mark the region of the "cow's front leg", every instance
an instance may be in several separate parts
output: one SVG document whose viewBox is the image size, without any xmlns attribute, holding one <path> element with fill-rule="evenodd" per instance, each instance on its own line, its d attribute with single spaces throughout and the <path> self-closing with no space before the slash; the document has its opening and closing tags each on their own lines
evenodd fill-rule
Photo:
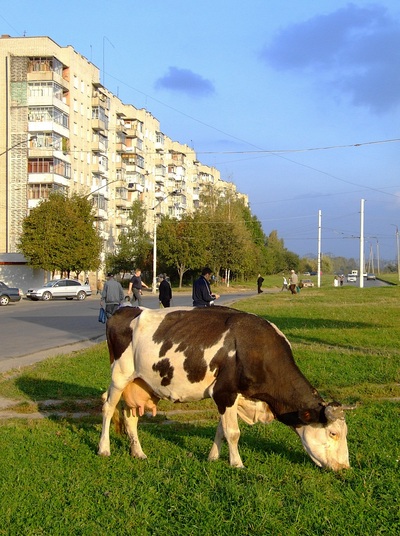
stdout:
<svg viewBox="0 0 400 536">
<path fill-rule="evenodd" d="M 224 433 L 222 423 L 222 419 L 220 418 L 217 428 L 216 433 L 214 440 L 214 442 L 210 451 L 208 458 L 209 461 L 213 461 L 219 459 L 221 451 L 221 449 L 222 441 L 224 437 Z"/>
<path fill-rule="evenodd" d="M 124 408 L 123 414 L 124 418 L 125 429 L 130 440 L 130 446 L 131 456 L 141 459 L 147 459 L 147 455 L 143 452 L 138 435 L 138 422 L 139 418 L 136 414 L 135 410 L 133 411 L 129 408 Z"/>
<path fill-rule="evenodd" d="M 230 465 L 234 467 L 243 468 L 244 466 L 241 459 L 238 448 L 238 444 L 240 436 L 240 432 L 238 424 L 237 409 L 237 405 L 236 403 L 231 407 L 226 409 L 225 413 L 221 417 L 221 421 L 222 427 L 226 440 L 228 444 L 229 450 Z"/>
</svg>

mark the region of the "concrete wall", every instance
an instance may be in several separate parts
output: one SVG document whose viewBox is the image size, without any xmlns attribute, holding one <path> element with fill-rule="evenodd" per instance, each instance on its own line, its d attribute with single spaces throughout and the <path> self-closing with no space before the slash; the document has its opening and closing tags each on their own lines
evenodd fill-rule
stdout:
<svg viewBox="0 0 400 536">
<path fill-rule="evenodd" d="M 2 281 L 9 286 L 19 288 L 23 291 L 24 295 L 28 289 L 33 287 L 42 286 L 46 279 L 46 272 L 43 270 L 35 270 L 28 266 L 24 257 L 22 254 L 12 253 L 8 254 L 0 253 L 0 281 Z"/>
</svg>

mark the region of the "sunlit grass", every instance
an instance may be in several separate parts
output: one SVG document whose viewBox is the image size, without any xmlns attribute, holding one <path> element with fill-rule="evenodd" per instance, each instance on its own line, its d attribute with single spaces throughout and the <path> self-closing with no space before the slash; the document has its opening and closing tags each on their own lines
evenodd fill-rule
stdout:
<svg viewBox="0 0 400 536">
<path fill-rule="evenodd" d="M 173 404 L 161 401 L 156 419 L 145 416 L 140 427 L 141 442 L 149 460 L 130 459 L 128 439 L 111 432 L 112 457 L 107 460 L 96 455 L 101 427 L 101 393 L 107 388 L 110 373 L 106 344 L 82 352 L 50 359 L 31 367 L 1 375 L 0 394 L 18 401 L 14 409 L 28 417 L 0 420 L 0 445 L 3 461 L 0 476 L 0 535 L 110 535 L 286 535 L 397 535 L 400 531 L 399 479 L 400 449 L 399 414 L 400 386 L 400 290 L 395 286 L 371 289 L 326 287 L 305 289 L 295 296 L 285 293 L 264 294 L 238 302 L 237 308 L 255 313 L 275 323 L 290 340 L 297 363 L 310 381 L 328 399 L 335 399 L 358 406 L 347 415 L 351 470 L 338 473 L 319 470 L 308 457 L 295 434 L 280 423 L 250 426 L 241 423 L 240 451 L 247 470 L 236 470 L 229 466 L 226 445 L 218 462 L 206 462 L 219 417 L 211 400 L 193 404 Z M 32 418 L 37 411 L 45 413 L 45 419 Z M 85 413 L 78 419 L 75 412 Z"/>
</svg>

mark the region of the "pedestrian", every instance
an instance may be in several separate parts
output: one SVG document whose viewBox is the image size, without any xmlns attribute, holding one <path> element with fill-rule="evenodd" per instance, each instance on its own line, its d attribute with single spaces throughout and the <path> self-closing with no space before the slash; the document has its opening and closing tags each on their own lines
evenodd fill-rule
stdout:
<svg viewBox="0 0 400 536">
<path fill-rule="evenodd" d="M 172 291 L 171 286 L 168 280 L 167 279 L 167 275 L 163 273 L 162 278 L 162 279 L 159 286 L 159 300 L 161 305 L 166 308 L 170 307 L 170 303 L 172 298 Z"/>
<path fill-rule="evenodd" d="M 258 294 L 262 293 L 264 291 L 261 288 L 262 284 L 264 280 L 264 278 L 260 275 L 262 274 L 258 274 L 257 284 L 257 288 Z"/>
<path fill-rule="evenodd" d="M 292 269 L 291 271 L 289 289 L 290 290 L 292 294 L 297 294 L 295 293 L 299 292 L 298 285 L 298 275 L 294 272 L 296 271 Z"/>
<path fill-rule="evenodd" d="M 105 308 L 107 319 L 111 317 L 121 304 L 124 300 L 124 292 L 122 286 L 119 282 L 115 280 L 112 272 L 107 274 L 108 279 L 105 283 L 102 291 L 101 298 L 101 306 Z"/>
<path fill-rule="evenodd" d="M 210 282 L 212 271 L 209 267 L 205 267 L 202 272 L 199 278 L 194 281 L 193 287 L 192 298 L 194 307 L 206 307 L 214 305 L 214 301 L 218 299 L 220 296 L 211 292 Z"/>
<path fill-rule="evenodd" d="M 284 290 L 288 290 L 288 284 L 287 279 L 284 274 L 283 277 L 283 284 L 281 290 L 282 291 Z"/>
<path fill-rule="evenodd" d="M 142 288 L 150 288 L 142 281 L 141 276 L 141 270 L 137 268 L 135 271 L 134 275 L 131 279 L 129 283 L 128 292 L 129 296 L 132 292 L 132 297 L 131 302 L 137 301 L 140 308 L 142 301 Z"/>
<path fill-rule="evenodd" d="M 97 288 L 96 294 L 101 294 L 103 289 L 103 283 L 101 279 L 99 277 L 97 280 L 96 286 L 96 290 Z"/>
<path fill-rule="evenodd" d="M 339 280 L 337 276 L 335 276 L 334 279 L 334 287 L 338 287 L 339 285 Z"/>
<path fill-rule="evenodd" d="M 344 275 L 342 275 L 344 274 L 340 275 L 340 286 L 342 287 L 344 283 Z"/>
</svg>

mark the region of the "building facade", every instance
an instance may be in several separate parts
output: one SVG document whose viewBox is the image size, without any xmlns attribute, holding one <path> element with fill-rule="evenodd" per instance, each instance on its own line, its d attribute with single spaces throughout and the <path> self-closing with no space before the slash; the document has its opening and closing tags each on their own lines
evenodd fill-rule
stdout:
<svg viewBox="0 0 400 536">
<path fill-rule="evenodd" d="M 52 192 L 59 191 L 66 195 L 76 193 L 92 199 L 98 228 L 104 241 L 104 253 L 114 250 L 118 245 L 118 237 L 128 224 L 127 215 L 133 201 L 140 198 L 147 210 L 147 227 L 151 233 L 155 211 L 179 218 L 185 213 L 194 211 L 200 207 L 202 190 L 211 187 L 221 195 L 231 194 L 241 197 L 247 205 L 247 196 L 238 193 L 234 184 L 221 180 L 219 170 L 200 163 L 193 149 L 170 139 L 162 130 L 158 120 L 148 111 L 123 102 L 100 83 L 100 70 L 70 46 L 61 47 L 49 37 L 29 37 L 15 38 L 3 35 L 0 39 L 0 114 L 3 119 L 0 123 L 0 253 L 16 253 L 23 220 L 28 213 Z"/>
</svg>

